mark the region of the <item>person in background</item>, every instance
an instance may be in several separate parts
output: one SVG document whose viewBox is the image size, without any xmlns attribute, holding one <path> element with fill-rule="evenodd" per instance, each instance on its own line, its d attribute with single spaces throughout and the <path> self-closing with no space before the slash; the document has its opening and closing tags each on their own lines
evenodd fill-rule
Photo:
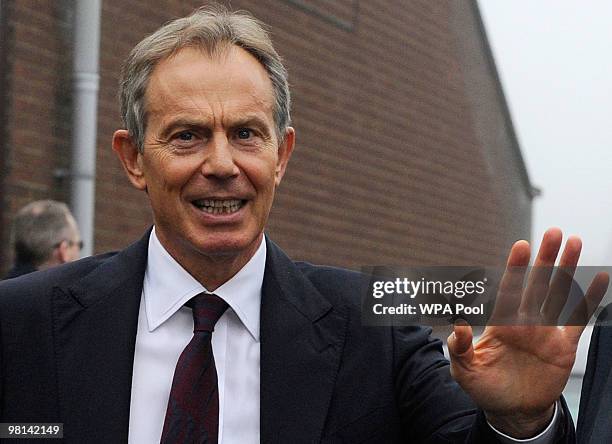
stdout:
<svg viewBox="0 0 612 444">
<path fill-rule="evenodd" d="M 79 258 L 82 243 L 76 221 L 65 203 L 52 200 L 41 200 L 32 202 L 19 210 L 13 221 L 11 232 L 11 237 L 14 254 L 14 265 L 8 273 L 5 278 L 14 278 L 28 273 L 53 267 Z"/>
</svg>

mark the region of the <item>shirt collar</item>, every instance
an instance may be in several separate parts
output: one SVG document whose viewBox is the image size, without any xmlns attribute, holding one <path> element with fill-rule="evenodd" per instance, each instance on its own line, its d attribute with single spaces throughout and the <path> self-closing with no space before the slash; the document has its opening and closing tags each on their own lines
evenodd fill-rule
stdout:
<svg viewBox="0 0 612 444">
<path fill-rule="evenodd" d="M 148 249 L 148 257 L 143 286 L 143 294 L 149 332 L 153 331 L 180 309 L 188 300 L 200 293 L 208 291 L 175 260 L 162 245 L 156 235 L 155 226 L 150 235 Z M 259 248 L 243 268 L 229 280 L 215 290 L 214 293 L 226 301 L 255 340 L 259 342 L 261 296 L 261 292 L 266 260 L 266 245 L 263 237 Z"/>
</svg>

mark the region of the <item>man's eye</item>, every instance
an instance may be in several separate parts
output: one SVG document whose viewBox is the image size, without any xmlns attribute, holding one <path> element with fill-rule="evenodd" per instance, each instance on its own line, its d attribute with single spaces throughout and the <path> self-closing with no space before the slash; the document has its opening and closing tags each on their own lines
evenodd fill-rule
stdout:
<svg viewBox="0 0 612 444">
<path fill-rule="evenodd" d="M 188 131 L 183 131 L 185 132 L 182 132 L 177 135 L 177 139 L 181 141 L 188 142 L 192 141 L 194 138 L 194 134 Z"/>
<path fill-rule="evenodd" d="M 170 143 L 178 148 L 192 148 L 196 146 L 200 141 L 200 140 L 197 134 L 193 132 L 188 130 L 184 130 L 176 133 L 171 137 Z"/>
<path fill-rule="evenodd" d="M 252 136 L 252 132 L 250 129 L 244 128 L 240 128 L 242 129 L 238 129 L 237 133 L 237 137 L 244 140 L 248 139 Z"/>
</svg>

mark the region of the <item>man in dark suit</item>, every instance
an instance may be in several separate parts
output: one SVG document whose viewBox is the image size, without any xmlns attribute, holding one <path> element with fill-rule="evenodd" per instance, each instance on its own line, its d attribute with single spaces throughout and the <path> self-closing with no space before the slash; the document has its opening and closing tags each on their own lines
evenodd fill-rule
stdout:
<svg viewBox="0 0 612 444">
<path fill-rule="evenodd" d="M 147 193 L 154 214 L 154 227 L 139 241 L 120 253 L 103 255 L 0 284 L 1 422 L 63 422 L 66 442 L 192 443 L 433 442 L 513 442 L 509 435 L 536 443 L 574 440 L 572 421 L 560 397 L 572 365 L 581 328 L 489 327 L 475 346 L 470 326 L 457 326 L 448 341 L 452 364 L 444 359 L 439 341 L 430 339 L 428 328 L 362 327 L 360 313 L 361 276 L 353 272 L 293 262 L 263 234 L 275 191 L 284 174 L 294 146 L 294 131 L 289 125 L 289 93 L 285 69 L 260 23 L 247 15 L 210 7 L 168 24 L 138 44 L 123 67 L 121 87 L 122 112 L 126 128 L 115 132 L 112 144 L 133 186 Z M 533 274 L 524 293 L 521 276 L 508 274 L 500 286 L 517 310 L 537 317 L 546 301 L 547 279 Z M 551 229 L 545 236 L 535 264 L 553 264 L 561 247 L 561 231 Z M 529 245 L 524 241 L 514 244 L 507 263 L 512 267 L 528 264 Z M 569 238 L 561 261 L 564 266 L 576 265 L 581 247 L 578 238 Z"/>
<path fill-rule="evenodd" d="M 610 411 L 612 407 L 612 359 L 611 354 L 612 346 L 611 307 L 607 306 L 601 313 L 593 330 L 589 350 L 586 370 L 583 381 L 580 404 L 577 435 L 579 443 L 591 444 L 612 442 L 612 426 L 610 420 Z"/>
</svg>

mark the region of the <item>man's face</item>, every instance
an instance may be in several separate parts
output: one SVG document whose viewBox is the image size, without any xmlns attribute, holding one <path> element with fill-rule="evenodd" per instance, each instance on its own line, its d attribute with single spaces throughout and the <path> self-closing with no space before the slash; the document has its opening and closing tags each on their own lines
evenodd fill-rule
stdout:
<svg viewBox="0 0 612 444">
<path fill-rule="evenodd" d="M 232 46 L 224 54 L 212 59 L 198 49 L 186 48 L 158 64 L 152 74 L 146 94 L 148 117 L 143 154 L 138 154 L 137 163 L 142 175 L 135 183 L 147 190 L 153 210 L 157 234 L 165 248 L 178 260 L 200 256 L 213 257 L 235 257 L 245 264 L 258 247 L 273 200 L 275 188 L 280 182 L 293 146 L 293 129 L 289 130 L 282 142 L 277 139 L 273 117 L 273 94 L 272 85 L 265 70 L 254 57 L 239 47 Z"/>
<path fill-rule="evenodd" d="M 48 263 L 52 265 L 60 264 L 74 261 L 80 258 L 80 254 L 82 246 L 82 242 L 79 230 L 75 221 L 71 214 L 66 216 L 67 227 L 64 231 L 64 238 L 57 244 L 52 253 L 50 261 Z"/>
<path fill-rule="evenodd" d="M 77 231 L 71 240 L 67 242 L 68 245 L 66 257 L 66 262 L 70 262 L 78 260 L 80 258 L 80 254 L 82 242 Z"/>
</svg>

